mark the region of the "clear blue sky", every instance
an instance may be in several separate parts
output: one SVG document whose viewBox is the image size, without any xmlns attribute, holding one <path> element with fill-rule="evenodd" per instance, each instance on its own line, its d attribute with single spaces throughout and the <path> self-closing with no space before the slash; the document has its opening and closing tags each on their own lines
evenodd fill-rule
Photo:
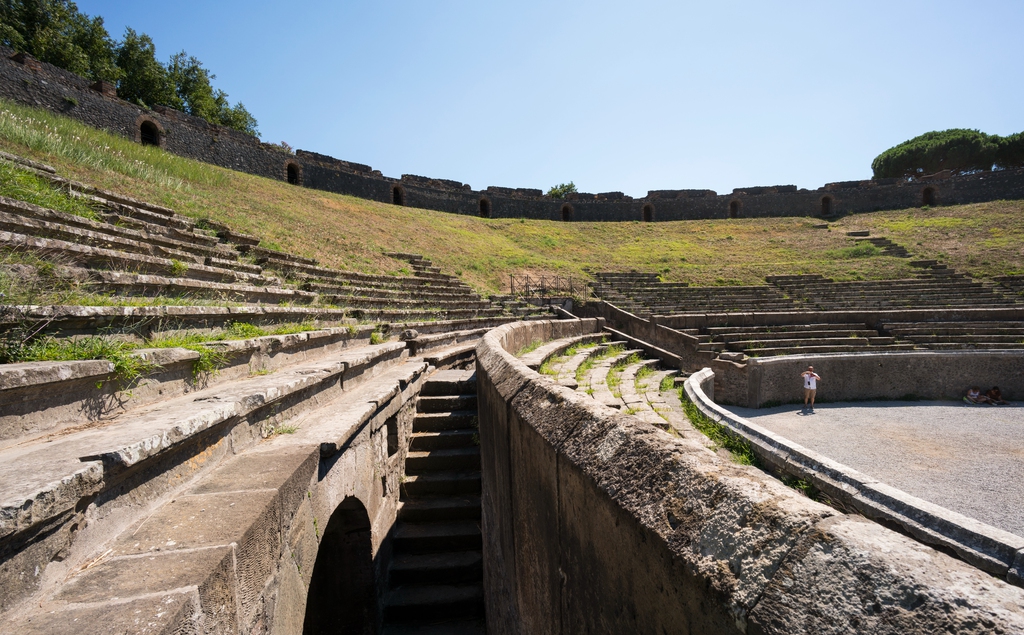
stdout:
<svg viewBox="0 0 1024 635">
<path fill-rule="evenodd" d="M 1024 3 L 1019 0 L 840 2 L 600 2 L 308 1 L 80 0 L 81 11 L 104 17 L 109 31 L 119 40 L 126 25 L 153 36 L 161 61 L 183 48 L 217 74 L 215 85 L 256 115 L 263 139 L 368 164 L 395 178 L 405 173 L 458 180 L 481 190 L 489 185 L 542 188 L 571 180 L 586 192 L 621 191 L 640 198 L 650 189 L 706 188 L 725 193 L 736 187 L 783 184 L 815 188 L 827 182 L 870 178 L 870 161 L 886 148 L 930 130 L 963 127 L 1004 135 L 1024 130 Z"/>
</svg>

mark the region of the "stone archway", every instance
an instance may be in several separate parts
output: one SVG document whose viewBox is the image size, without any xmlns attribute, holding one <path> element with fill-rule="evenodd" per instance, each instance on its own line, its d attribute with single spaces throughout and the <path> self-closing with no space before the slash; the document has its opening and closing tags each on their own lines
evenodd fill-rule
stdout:
<svg viewBox="0 0 1024 635">
<path fill-rule="evenodd" d="M 561 220 L 564 222 L 571 222 L 573 219 L 574 210 L 571 204 L 567 203 L 564 203 L 561 208 Z"/>
<path fill-rule="evenodd" d="M 135 138 L 136 142 L 146 146 L 164 147 L 165 141 L 165 131 L 162 125 L 153 117 L 146 115 L 142 115 L 136 120 Z"/>
<path fill-rule="evenodd" d="M 303 635 L 317 635 L 321 633 L 375 634 L 378 611 L 372 552 L 371 523 L 366 509 L 358 499 L 349 496 L 340 504 L 331 516 L 324 530 L 313 569 L 308 591 L 303 628 Z"/>
<path fill-rule="evenodd" d="M 289 184 L 301 186 L 303 184 L 302 175 L 302 170 L 301 165 L 294 161 L 288 161 L 286 164 L 286 179 Z"/>
<path fill-rule="evenodd" d="M 654 218 L 654 206 L 649 203 L 642 206 L 642 218 L 643 222 L 653 222 Z"/>
<path fill-rule="evenodd" d="M 738 200 L 732 200 L 729 204 L 729 218 L 739 218 L 741 214 L 742 210 L 742 202 Z"/>
<path fill-rule="evenodd" d="M 405 192 L 404 188 L 400 185 L 394 185 L 392 188 L 392 204 L 399 206 L 405 206 Z"/>
</svg>

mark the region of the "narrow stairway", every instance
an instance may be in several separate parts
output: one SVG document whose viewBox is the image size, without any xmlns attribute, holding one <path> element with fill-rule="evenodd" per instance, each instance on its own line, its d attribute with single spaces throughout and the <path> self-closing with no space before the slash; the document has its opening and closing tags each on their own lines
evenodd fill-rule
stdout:
<svg viewBox="0 0 1024 635">
<path fill-rule="evenodd" d="M 402 504 L 395 529 L 389 593 L 384 613 L 384 633 L 388 635 L 411 634 L 484 634 L 480 508 L 480 457 L 477 430 L 477 406 L 475 373 L 471 370 L 437 371 L 423 387 L 418 403 L 406 466 L 406 479 L 402 486 Z"/>
</svg>

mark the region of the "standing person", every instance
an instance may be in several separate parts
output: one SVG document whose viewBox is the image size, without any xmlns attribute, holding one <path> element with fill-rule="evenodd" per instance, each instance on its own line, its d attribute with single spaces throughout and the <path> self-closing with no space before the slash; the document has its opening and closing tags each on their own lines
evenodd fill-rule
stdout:
<svg viewBox="0 0 1024 635">
<path fill-rule="evenodd" d="M 810 411 L 814 413 L 814 404 L 816 392 L 816 383 L 821 380 L 820 376 L 814 372 L 813 366 L 808 366 L 807 370 L 801 374 L 804 382 L 804 390 L 805 400 L 804 411 L 806 411 L 808 406 L 808 400 L 810 404 Z"/>
</svg>

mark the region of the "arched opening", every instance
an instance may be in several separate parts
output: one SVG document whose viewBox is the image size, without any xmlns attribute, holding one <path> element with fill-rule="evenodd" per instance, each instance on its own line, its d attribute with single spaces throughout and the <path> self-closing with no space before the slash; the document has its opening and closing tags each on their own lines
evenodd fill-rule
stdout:
<svg viewBox="0 0 1024 635">
<path fill-rule="evenodd" d="M 729 203 L 729 218 L 739 218 L 742 206 L 741 202 L 737 200 L 734 200 Z"/>
<path fill-rule="evenodd" d="M 303 635 L 318 635 L 322 633 L 370 634 L 375 632 L 378 611 L 372 557 L 371 527 L 366 509 L 357 499 L 351 497 L 344 500 L 332 515 L 324 530 L 313 569 L 307 599 L 303 630 Z"/>
<path fill-rule="evenodd" d="M 396 185 L 392 187 L 392 202 L 394 205 L 403 206 L 405 205 L 405 194 L 404 189 L 401 185 Z"/>
<path fill-rule="evenodd" d="M 833 201 L 832 197 L 828 196 L 824 196 L 821 200 L 821 216 L 830 216 L 832 213 L 832 207 Z"/>
<path fill-rule="evenodd" d="M 573 217 L 573 207 L 568 203 L 564 203 L 561 208 L 561 218 L 563 222 L 571 222 Z"/>
<path fill-rule="evenodd" d="M 648 203 L 643 206 L 642 211 L 642 218 L 643 222 L 653 222 L 654 216 L 654 206 Z"/>
<path fill-rule="evenodd" d="M 922 204 L 925 206 L 935 206 L 937 203 L 936 192 L 935 188 L 931 187 L 926 187 L 922 193 Z"/>
<path fill-rule="evenodd" d="M 140 141 L 142 145 L 160 146 L 160 133 L 159 129 L 155 123 L 150 121 L 143 121 L 140 126 Z"/>
<path fill-rule="evenodd" d="M 486 198 L 481 198 L 479 201 L 479 216 L 483 218 L 491 218 L 491 202 Z"/>
<path fill-rule="evenodd" d="M 289 162 L 287 165 L 286 169 L 287 183 L 294 185 L 301 185 L 301 175 L 299 166 L 297 164 Z"/>
</svg>

